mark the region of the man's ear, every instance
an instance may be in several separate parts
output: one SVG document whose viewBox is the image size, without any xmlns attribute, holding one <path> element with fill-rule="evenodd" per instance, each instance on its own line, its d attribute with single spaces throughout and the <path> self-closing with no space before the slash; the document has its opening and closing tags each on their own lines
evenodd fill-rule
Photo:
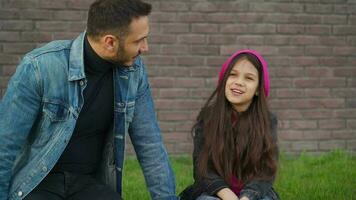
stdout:
<svg viewBox="0 0 356 200">
<path fill-rule="evenodd" d="M 108 51 L 113 51 L 118 48 L 116 47 L 119 45 L 119 41 L 116 36 L 112 35 L 105 35 L 103 38 L 104 48 Z"/>
</svg>

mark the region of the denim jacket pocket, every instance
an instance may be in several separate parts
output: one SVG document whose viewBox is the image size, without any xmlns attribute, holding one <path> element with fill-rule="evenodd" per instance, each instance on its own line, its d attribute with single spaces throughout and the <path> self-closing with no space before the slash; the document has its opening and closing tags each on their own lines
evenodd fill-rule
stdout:
<svg viewBox="0 0 356 200">
<path fill-rule="evenodd" d="M 59 103 L 53 103 L 45 102 L 43 106 L 43 110 L 44 114 L 46 114 L 50 119 L 53 122 L 65 121 L 67 118 L 69 114 L 69 110 L 63 105 Z"/>
<path fill-rule="evenodd" d="M 62 125 L 61 127 L 62 122 L 63 122 L 68 119 L 69 115 L 69 111 L 64 105 L 57 103 L 53 103 L 45 102 L 43 105 L 43 111 L 42 109 L 43 114 L 39 120 L 37 122 L 33 128 L 33 129 L 37 131 L 32 131 L 30 135 L 29 134 L 29 139 L 30 143 L 33 143 L 33 147 L 41 147 L 46 144 L 53 134 L 58 133 L 60 132 L 63 127 Z"/>
</svg>

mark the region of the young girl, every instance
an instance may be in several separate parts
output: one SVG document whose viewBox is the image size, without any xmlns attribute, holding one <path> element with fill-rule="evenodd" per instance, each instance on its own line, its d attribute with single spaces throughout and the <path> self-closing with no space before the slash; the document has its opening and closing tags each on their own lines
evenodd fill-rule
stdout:
<svg viewBox="0 0 356 200">
<path fill-rule="evenodd" d="M 242 50 L 233 54 L 223 65 L 220 71 L 218 86 L 208 100 L 197 117 L 197 121 L 193 128 L 195 133 L 193 158 L 195 183 L 184 190 L 180 195 L 182 200 L 212 200 L 216 199 L 231 200 L 244 200 L 279 199 L 277 194 L 272 187 L 277 168 L 278 151 L 276 141 L 276 132 L 277 120 L 274 115 L 269 112 L 267 101 L 269 93 L 269 80 L 266 61 L 254 50 Z"/>
</svg>

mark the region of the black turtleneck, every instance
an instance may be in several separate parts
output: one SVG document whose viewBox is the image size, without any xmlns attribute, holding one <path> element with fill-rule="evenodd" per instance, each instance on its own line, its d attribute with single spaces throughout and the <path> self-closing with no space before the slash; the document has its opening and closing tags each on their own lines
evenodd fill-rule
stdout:
<svg viewBox="0 0 356 200">
<path fill-rule="evenodd" d="M 81 174 L 90 174 L 95 172 L 101 160 L 103 147 L 106 134 L 113 123 L 114 107 L 113 78 L 113 71 L 114 65 L 98 56 L 90 45 L 86 36 L 85 35 L 84 48 L 85 74 L 86 75 L 87 83 L 83 93 L 84 97 L 84 104 L 76 124 L 73 134 L 69 143 L 52 171 L 53 172 L 64 171 Z"/>
</svg>

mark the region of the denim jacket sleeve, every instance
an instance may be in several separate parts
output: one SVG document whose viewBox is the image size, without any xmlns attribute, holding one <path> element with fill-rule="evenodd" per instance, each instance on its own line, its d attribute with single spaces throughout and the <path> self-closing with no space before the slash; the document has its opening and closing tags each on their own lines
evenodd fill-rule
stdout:
<svg viewBox="0 0 356 200">
<path fill-rule="evenodd" d="M 177 199 L 175 193 L 175 180 L 172 168 L 169 162 L 168 155 L 164 146 L 155 113 L 154 106 L 146 73 L 143 66 L 142 76 L 138 88 L 137 96 L 135 102 L 135 107 L 133 119 L 129 129 L 129 133 L 139 161 L 143 171 L 147 186 L 150 192 L 152 200 L 173 200 Z"/>
<path fill-rule="evenodd" d="M 0 104 L 0 136 L 1 140 L 0 151 L 0 200 L 8 199 L 8 195 L 12 172 L 12 168 L 14 164 L 17 155 L 22 147 L 25 145 L 27 137 L 36 118 L 41 103 L 40 80 L 40 74 L 30 58 L 24 56 L 24 58 L 9 82 L 6 92 Z"/>
<path fill-rule="evenodd" d="M 267 192 L 271 190 L 273 185 L 274 180 L 273 182 L 274 176 L 271 181 L 266 181 L 254 180 L 250 182 L 245 185 L 240 193 L 241 197 L 245 196 L 249 198 L 249 200 L 256 200 L 261 198 L 267 194 Z M 271 113 L 270 115 L 271 125 L 271 129 L 272 137 L 275 143 L 277 143 L 277 119 L 275 115 Z M 278 153 L 276 156 L 278 160 Z"/>
</svg>

